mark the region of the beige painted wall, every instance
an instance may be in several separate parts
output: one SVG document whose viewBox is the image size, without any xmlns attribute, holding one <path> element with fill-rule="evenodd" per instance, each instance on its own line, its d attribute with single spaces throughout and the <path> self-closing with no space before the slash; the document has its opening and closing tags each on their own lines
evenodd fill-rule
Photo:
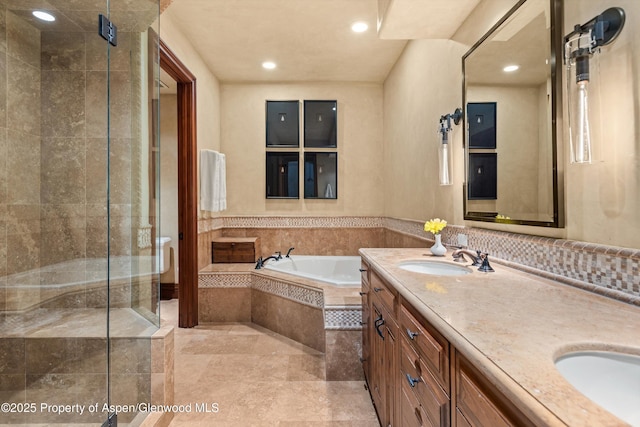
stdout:
<svg viewBox="0 0 640 427">
<path fill-rule="evenodd" d="M 219 151 L 221 146 L 220 139 L 220 83 L 214 74 L 210 71 L 192 45 L 175 26 L 172 19 L 172 10 L 170 6 L 166 11 L 162 13 L 159 33 L 161 38 L 185 65 L 196 78 L 197 102 L 197 138 L 198 150 L 207 149 Z M 200 217 L 216 216 L 219 214 L 201 211 Z M 157 29 L 157 21 L 153 26 Z M 199 167 L 199 154 L 198 156 L 198 169 Z"/>
<path fill-rule="evenodd" d="M 381 170 L 383 161 L 382 134 L 383 93 L 381 85 L 364 83 L 308 83 L 304 84 L 223 84 L 221 92 L 222 106 L 221 124 L 222 128 L 221 147 L 227 158 L 227 197 L 228 209 L 224 215 L 322 215 L 331 216 L 354 215 L 381 215 L 383 211 L 384 188 Z M 265 199 L 265 100 L 311 100 L 337 100 L 338 151 L 338 200 L 292 199 Z M 302 119 L 300 140 L 303 140 Z"/>
<path fill-rule="evenodd" d="M 461 223 L 463 169 L 462 164 L 462 126 L 455 126 L 450 136 L 453 152 L 453 186 L 442 186 L 438 185 L 438 151 L 439 143 L 438 125 L 441 115 L 454 112 L 456 108 L 461 107 L 461 57 L 467 49 L 465 45 L 447 40 L 415 40 L 409 42 L 402 55 L 390 73 L 384 84 L 384 181 L 385 206 L 383 211 L 386 216 L 419 220 L 426 220 L 433 217 L 444 218 L 451 222 Z"/>
<path fill-rule="evenodd" d="M 565 29 L 586 22 L 609 7 L 618 6 L 626 11 L 626 24 L 618 39 L 604 48 L 597 58 L 599 73 L 594 60 L 591 65 L 593 78 L 590 83 L 590 107 L 598 118 L 592 121 L 593 161 L 592 165 L 568 165 L 566 169 L 567 229 L 569 238 L 636 248 L 640 248 L 640 139 L 639 135 L 640 115 L 640 85 L 638 79 L 640 67 L 640 4 L 637 0 L 565 0 Z M 566 146 L 565 151 L 566 159 L 569 152 Z"/>
</svg>

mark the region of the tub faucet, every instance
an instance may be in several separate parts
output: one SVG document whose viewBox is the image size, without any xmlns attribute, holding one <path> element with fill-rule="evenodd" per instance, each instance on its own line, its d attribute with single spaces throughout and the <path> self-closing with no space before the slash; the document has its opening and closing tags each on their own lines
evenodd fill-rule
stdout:
<svg viewBox="0 0 640 427">
<path fill-rule="evenodd" d="M 482 256 L 481 251 L 474 251 L 467 249 L 459 248 L 453 252 L 452 257 L 453 257 L 453 261 L 458 262 L 467 262 L 463 255 L 466 255 L 470 257 L 472 261 L 472 266 L 481 266 L 482 261 Z"/>
<path fill-rule="evenodd" d="M 289 258 L 290 257 L 290 253 L 296 248 L 293 247 L 289 248 L 289 249 L 286 255 L 286 258 Z"/>
<path fill-rule="evenodd" d="M 263 259 L 262 257 L 259 258 L 256 265 L 255 269 L 261 269 L 266 263 L 269 259 L 273 259 L 277 261 L 279 259 L 275 256 L 270 256 L 268 257 Z"/>
<path fill-rule="evenodd" d="M 276 260 L 278 260 L 282 259 L 282 256 L 280 251 L 278 251 L 274 252 L 278 255 L 277 256 Z"/>
</svg>

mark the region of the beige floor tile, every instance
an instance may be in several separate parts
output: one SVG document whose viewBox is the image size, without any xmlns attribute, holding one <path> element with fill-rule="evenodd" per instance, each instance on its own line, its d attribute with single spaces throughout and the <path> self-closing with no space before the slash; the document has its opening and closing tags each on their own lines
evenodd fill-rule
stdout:
<svg viewBox="0 0 640 427">
<path fill-rule="evenodd" d="M 175 398 L 177 404 L 191 405 L 191 412 L 176 413 L 170 427 L 218 426 L 223 427 L 294 427 L 299 426 L 374 427 L 379 425 L 368 393 L 362 381 L 324 381 L 325 360 L 322 353 L 254 324 L 233 323 L 201 325 L 195 328 L 175 330 Z M 163 321 L 177 322 L 177 302 L 163 302 Z M 217 414 L 198 411 L 196 406 L 211 408 L 214 403 L 218 409 Z"/>
</svg>

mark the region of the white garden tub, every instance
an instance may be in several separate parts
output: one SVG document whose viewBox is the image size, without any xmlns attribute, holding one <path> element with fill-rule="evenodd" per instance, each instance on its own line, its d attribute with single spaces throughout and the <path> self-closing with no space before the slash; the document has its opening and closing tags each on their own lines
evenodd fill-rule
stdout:
<svg viewBox="0 0 640 427">
<path fill-rule="evenodd" d="M 361 274 L 359 270 L 361 267 L 361 258 L 358 256 L 325 256 L 293 255 L 289 258 L 283 258 L 279 260 L 270 259 L 263 268 L 323 282 L 339 287 L 359 287 L 361 283 Z"/>
</svg>

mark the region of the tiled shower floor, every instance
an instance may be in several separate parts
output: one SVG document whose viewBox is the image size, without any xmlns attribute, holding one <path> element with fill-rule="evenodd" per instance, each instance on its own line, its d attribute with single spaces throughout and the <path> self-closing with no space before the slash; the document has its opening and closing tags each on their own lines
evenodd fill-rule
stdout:
<svg viewBox="0 0 640 427">
<path fill-rule="evenodd" d="M 379 426 L 369 395 L 362 381 L 324 381 L 324 359 L 322 354 L 308 347 L 253 324 L 240 324 L 201 325 L 191 329 L 177 329 L 178 300 L 162 301 L 161 311 L 163 322 L 170 322 L 175 325 L 175 400 L 177 404 L 191 405 L 192 412 L 178 412 L 169 426 L 239 426 L 274 427 L 297 426 L 337 426 L 370 427 Z M 196 403 L 199 407 L 218 408 L 218 412 L 196 412 Z"/>
</svg>

